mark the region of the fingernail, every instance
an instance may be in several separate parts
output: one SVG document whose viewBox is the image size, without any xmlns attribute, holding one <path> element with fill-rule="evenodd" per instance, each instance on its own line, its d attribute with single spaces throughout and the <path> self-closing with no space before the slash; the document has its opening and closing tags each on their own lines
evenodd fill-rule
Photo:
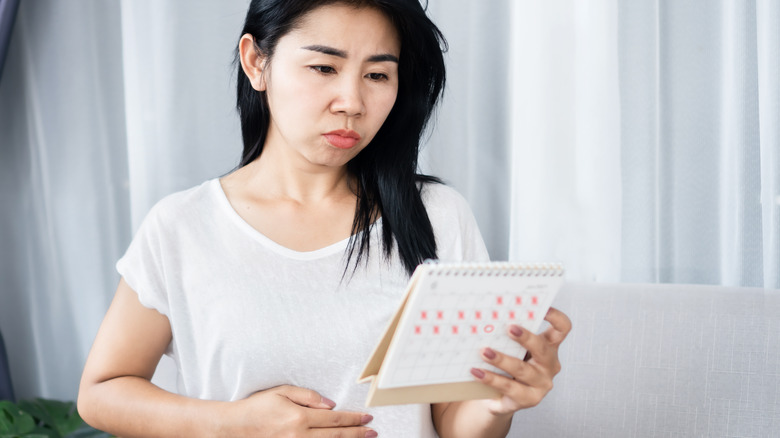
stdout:
<svg viewBox="0 0 780 438">
<path fill-rule="evenodd" d="M 521 328 L 520 327 L 516 325 L 512 325 L 510 328 L 510 332 L 515 336 L 517 337 L 521 336 L 523 332 Z"/>
<path fill-rule="evenodd" d="M 477 368 L 472 368 L 471 370 L 471 374 L 477 378 L 479 379 L 483 379 L 485 377 L 485 373 L 481 370 Z"/>
<path fill-rule="evenodd" d="M 370 430 L 366 432 L 365 437 L 368 438 L 374 438 L 378 436 L 378 434 L 377 432 L 373 430 Z"/>
<path fill-rule="evenodd" d="M 361 425 L 364 425 L 372 421 L 373 420 L 373 416 L 368 414 L 364 414 L 361 418 Z"/>
<path fill-rule="evenodd" d="M 492 360 L 496 358 L 496 354 L 493 350 L 489 348 L 486 348 L 483 350 L 483 354 L 487 359 Z"/>
<path fill-rule="evenodd" d="M 327 405 L 331 408 L 334 408 L 336 405 L 336 403 L 328 398 L 322 397 L 322 403 L 323 403 Z"/>
</svg>

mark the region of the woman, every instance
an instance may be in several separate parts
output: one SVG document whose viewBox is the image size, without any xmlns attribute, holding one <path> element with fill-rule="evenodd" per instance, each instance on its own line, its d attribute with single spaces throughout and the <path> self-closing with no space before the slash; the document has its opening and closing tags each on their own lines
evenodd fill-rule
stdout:
<svg viewBox="0 0 780 438">
<path fill-rule="evenodd" d="M 251 2 L 238 48 L 238 104 L 245 147 L 240 167 L 233 173 L 163 199 L 150 212 L 117 268 L 123 277 L 86 363 L 79 395 L 79 410 L 87 423 L 121 436 L 343 436 L 431 436 L 454 437 L 506 436 L 514 411 L 537 404 L 552 386 L 552 378 L 560 369 L 556 349 L 571 328 L 567 317 L 553 308 L 546 318 L 553 326 L 541 336 L 514 330 L 508 334 L 531 352 L 529 362 L 487 349 L 481 352 L 485 361 L 507 371 L 514 380 L 475 368 L 473 377 L 501 391 L 500 399 L 362 409 L 368 387 L 354 383 L 376 340 L 395 309 L 412 269 L 424 259 L 486 260 L 488 255 L 464 198 L 432 178 L 416 175 L 418 141 L 445 82 L 440 34 L 416 0 L 321 1 L 313 0 L 264 0 Z M 178 396 L 152 385 L 150 379 L 162 354 L 171 354 L 179 368 Z"/>
</svg>

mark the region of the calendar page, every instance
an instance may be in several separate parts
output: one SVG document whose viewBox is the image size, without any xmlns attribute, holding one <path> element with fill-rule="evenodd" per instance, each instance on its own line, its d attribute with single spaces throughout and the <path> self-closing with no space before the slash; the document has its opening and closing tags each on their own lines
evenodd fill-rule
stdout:
<svg viewBox="0 0 780 438">
<path fill-rule="evenodd" d="M 408 299 L 392 339 L 378 377 L 377 388 L 390 388 L 475 381 L 469 372 L 472 367 L 484 368 L 505 375 L 502 371 L 483 361 L 480 355 L 481 348 L 486 347 L 523 359 L 527 351 L 508 336 L 507 332 L 509 324 L 515 324 L 537 333 L 562 281 L 563 269 L 558 265 L 521 265 L 499 262 L 484 264 L 439 264 L 421 265 L 422 272 Z"/>
</svg>

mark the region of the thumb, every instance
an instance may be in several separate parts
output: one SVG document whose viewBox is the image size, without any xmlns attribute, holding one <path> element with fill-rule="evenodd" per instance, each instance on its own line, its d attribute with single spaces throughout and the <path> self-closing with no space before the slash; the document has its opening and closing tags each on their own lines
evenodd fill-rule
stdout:
<svg viewBox="0 0 780 438">
<path fill-rule="evenodd" d="M 276 388 L 277 393 L 287 398 L 291 401 L 299 405 L 312 408 L 331 409 L 335 407 L 336 403 L 331 400 L 321 396 L 320 394 L 315 391 L 290 385 L 283 385 Z"/>
</svg>

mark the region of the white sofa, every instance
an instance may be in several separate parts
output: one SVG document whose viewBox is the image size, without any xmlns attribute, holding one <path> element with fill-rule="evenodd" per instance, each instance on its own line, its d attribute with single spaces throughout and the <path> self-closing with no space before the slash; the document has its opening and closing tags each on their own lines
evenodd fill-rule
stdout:
<svg viewBox="0 0 780 438">
<path fill-rule="evenodd" d="M 555 379 L 555 388 L 539 406 L 516 414 L 510 437 L 780 437 L 780 290 L 687 285 L 660 285 L 569 283 L 560 292 L 554 305 L 567 313 L 573 321 L 573 331 L 561 347 L 560 354 L 563 370 Z"/>
</svg>

